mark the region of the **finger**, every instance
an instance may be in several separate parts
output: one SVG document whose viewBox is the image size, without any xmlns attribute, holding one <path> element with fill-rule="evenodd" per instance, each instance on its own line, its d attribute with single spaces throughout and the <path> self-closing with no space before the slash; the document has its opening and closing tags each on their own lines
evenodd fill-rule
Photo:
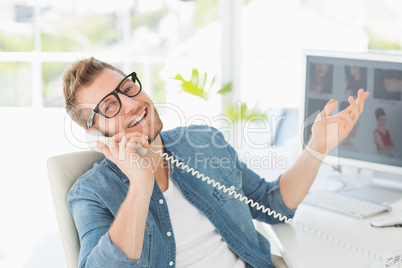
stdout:
<svg viewBox="0 0 402 268">
<path fill-rule="evenodd" d="M 359 109 L 359 113 L 362 113 L 363 111 L 364 103 L 366 99 L 367 99 L 370 94 L 370 92 L 366 91 L 365 91 L 362 89 L 361 88 L 358 92 L 358 97 L 356 101 L 358 105 Z"/>
<path fill-rule="evenodd" d="M 126 134 L 126 137 L 129 141 L 133 136 L 135 139 L 136 144 L 140 144 L 145 148 L 149 148 L 148 137 L 147 135 L 137 132 L 136 133 L 132 133 Z"/>
<path fill-rule="evenodd" d="M 119 146 L 117 142 L 112 138 L 110 140 L 109 138 L 108 145 L 109 149 L 111 153 L 115 159 L 118 159 L 119 153 Z"/>
<path fill-rule="evenodd" d="M 146 137 L 143 136 L 138 140 L 134 138 L 131 139 L 131 142 L 137 144 L 130 145 L 131 148 L 134 147 L 134 152 L 140 155 L 143 155 L 150 146 L 149 145 Z M 143 150 L 145 147 L 145 151 Z"/>
<path fill-rule="evenodd" d="M 110 160 L 114 159 L 113 158 L 113 155 L 111 153 L 109 149 L 103 142 L 97 141 L 96 143 L 101 152 L 105 155 L 105 157 L 109 159 Z"/>
<path fill-rule="evenodd" d="M 359 115 L 359 108 L 356 103 L 355 99 L 351 96 L 350 96 L 348 100 L 351 108 L 350 115 L 351 115 L 353 119 L 357 119 Z"/>
<path fill-rule="evenodd" d="M 128 141 L 126 136 L 123 136 L 119 144 L 119 149 L 127 147 L 126 146 Z"/>
<path fill-rule="evenodd" d="M 125 133 L 125 135 L 129 141 L 131 137 L 136 137 L 140 138 L 144 136 L 145 136 L 145 135 L 139 132 L 135 132 L 131 133 Z"/>
<path fill-rule="evenodd" d="M 364 104 L 364 100 L 363 97 L 364 91 L 363 89 L 359 89 L 358 94 L 356 100 L 356 102 L 358 106 L 359 111 L 360 111 L 363 104 Z"/>
<path fill-rule="evenodd" d="M 123 136 L 119 144 L 119 159 L 124 159 L 126 149 L 125 149 L 127 144 L 127 140 L 126 136 Z"/>
<path fill-rule="evenodd" d="M 139 142 L 141 145 L 142 146 L 145 148 L 149 148 L 150 146 L 148 142 L 148 136 L 144 135 L 143 134 Z"/>
<path fill-rule="evenodd" d="M 147 148 L 150 146 L 149 143 L 149 137 L 147 135 L 143 134 L 143 136 L 147 144 L 146 146 L 143 146 Z"/>
<path fill-rule="evenodd" d="M 332 100 L 328 101 L 324 108 L 322 112 L 322 120 L 324 120 L 329 117 L 332 112 L 333 112 L 337 105 L 337 101 L 334 99 L 330 99 Z"/>
<path fill-rule="evenodd" d="M 137 144 L 141 144 L 141 139 L 143 139 L 143 137 L 141 136 L 137 137 L 139 136 L 136 136 L 129 138 L 127 143 L 126 148 L 135 149 L 135 148 Z"/>
<path fill-rule="evenodd" d="M 325 110 L 327 114 L 328 115 L 335 109 L 337 105 L 337 101 L 334 99 L 332 99 L 328 101 L 325 107 Z"/>
<path fill-rule="evenodd" d="M 127 146 L 127 142 L 129 141 L 131 137 L 135 137 L 139 138 L 143 137 L 143 136 L 147 138 L 147 136 L 143 134 L 138 132 L 130 133 L 122 132 L 118 132 L 118 133 L 114 135 L 111 139 L 113 139 L 115 143 L 117 143 L 119 144 L 119 148 L 121 147 L 125 148 Z M 121 146 L 121 142 L 123 139 L 123 137 L 126 137 L 126 141 L 124 145 L 125 146 Z M 146 146 L 147 148 L 150 147 L 144 144 L 143 146 Z M 120 148 L 119 151 L 120 153 Z"/>
<path fill-rule="evenodd" d="M 125 152 L 126 156 L 129 157 L 134 160 L 138 160 L 140 159 L 140 155 L 137 152 L 136 147 L 139 143 L 142 137 L 132 137 L 128 140 Z"/>
<path fill-rule="evenodd" d="M 123 137 L 124 137 L 126 133 L 122 131 L 123 132 L 119 132 L 112 137 L 111 140 L 112 138 L 115 142 L 119 143 Z"/>
<path fill-rule="evenodd" d="M 364 97 L 364 101 L 369 97 L 370 93 L 371 92 L 366 91 L 366 93 L 365 91 L 363 95 Z"/>
</svg>

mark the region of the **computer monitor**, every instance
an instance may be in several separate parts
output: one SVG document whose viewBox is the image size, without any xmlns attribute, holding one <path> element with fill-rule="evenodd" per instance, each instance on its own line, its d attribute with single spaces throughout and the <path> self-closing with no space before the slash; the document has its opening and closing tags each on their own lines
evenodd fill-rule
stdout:
<svg viewBox="0 0 402 268">
<path fill-rule="evenodd" d="M 355 126 L 347 137 L 334 149 L 330 151 L 325 161 L 332 164 L 372 170 L 382 175 L 378 179 L 384 179 L 384 184 L 390 183 L 402 189 L 402 101 L 401 97 L 402 85 L 402 55 L 394 55 L 383 53 L 354 53 L 319 51 L 304 51 L 303 94 L 302 100 L 303 144 L 307 144 L 311 134 L 311 124 L 316 115 L 332 97 L 338 101 L 338 108 L 343 109 L 349 105 L 348 96 L 357 96 L 357 91 L 362 88 L 370 92 L 370 96 L 365 103 L 364 110 Z"/>
</svg>

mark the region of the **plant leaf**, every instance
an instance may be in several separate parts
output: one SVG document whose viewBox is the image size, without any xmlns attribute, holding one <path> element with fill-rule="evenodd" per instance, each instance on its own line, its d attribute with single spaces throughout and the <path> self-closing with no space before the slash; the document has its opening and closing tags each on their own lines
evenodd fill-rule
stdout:
<svg viewBox="0 0 402 268">
<path fill-rule="evenodd" d="M 183 82 L 185 81 L 183 77 L 179 74 L 178 74 L 173 78 L 176 80 Z"/>
<path fill-rule="evenodd" d="M 232 83 L 228 83 L 224 85 L 223 86 L 217 93 L 220 94 L 224 94 L 231 91 L 232 89 Z"/>
<path fill-rule="evenodd" d="M 211 83 L 211 88 L 214 84 L 216 79 L 216 76 L 214 76 Z"/>
<path fill-rule="evenodd" d="M 204 90 L 205 92 L 205 87 L 207 80 L 207 74 L 205 71 L 204 76 L 204 78 L 202 82 L 202 87 Z"/>
</svg>

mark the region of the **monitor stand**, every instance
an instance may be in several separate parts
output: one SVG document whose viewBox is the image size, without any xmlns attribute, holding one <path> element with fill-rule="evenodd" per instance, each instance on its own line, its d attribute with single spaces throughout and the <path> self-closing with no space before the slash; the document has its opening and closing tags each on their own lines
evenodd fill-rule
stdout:
<svg viewBox="0 0 402 268">
<path fill-rule="evenodd" d="M 359 182 L 354 188 L 350 188 L 341 192 L 341 194 L 367 201 L 377 203 L 389 204 L 398 200 L 402 199 L 402 176 L 394 174 L 382 172 L 376 172 L 358 169 L 356 167 L 355 172 L 356 179 L 355 177 L 354 180 Z M 349 169 L 348 176 L 353 181 L 350 177 L 353 173 L 351 174 Z"/>
</svg>

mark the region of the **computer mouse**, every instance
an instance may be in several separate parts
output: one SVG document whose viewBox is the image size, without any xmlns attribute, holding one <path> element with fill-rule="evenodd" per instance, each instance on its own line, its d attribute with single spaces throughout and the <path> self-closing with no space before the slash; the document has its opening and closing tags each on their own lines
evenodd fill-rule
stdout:
<svg viewBox="0 0 402 268">
<path fill-rule="evenodd" d="M 402 216 L 386 216 L 384 217 L 379 217 L 375 219 L 371 222 L 371 226 L 380 228 L 389 227 L 402 227 Z"/>
</svg>

